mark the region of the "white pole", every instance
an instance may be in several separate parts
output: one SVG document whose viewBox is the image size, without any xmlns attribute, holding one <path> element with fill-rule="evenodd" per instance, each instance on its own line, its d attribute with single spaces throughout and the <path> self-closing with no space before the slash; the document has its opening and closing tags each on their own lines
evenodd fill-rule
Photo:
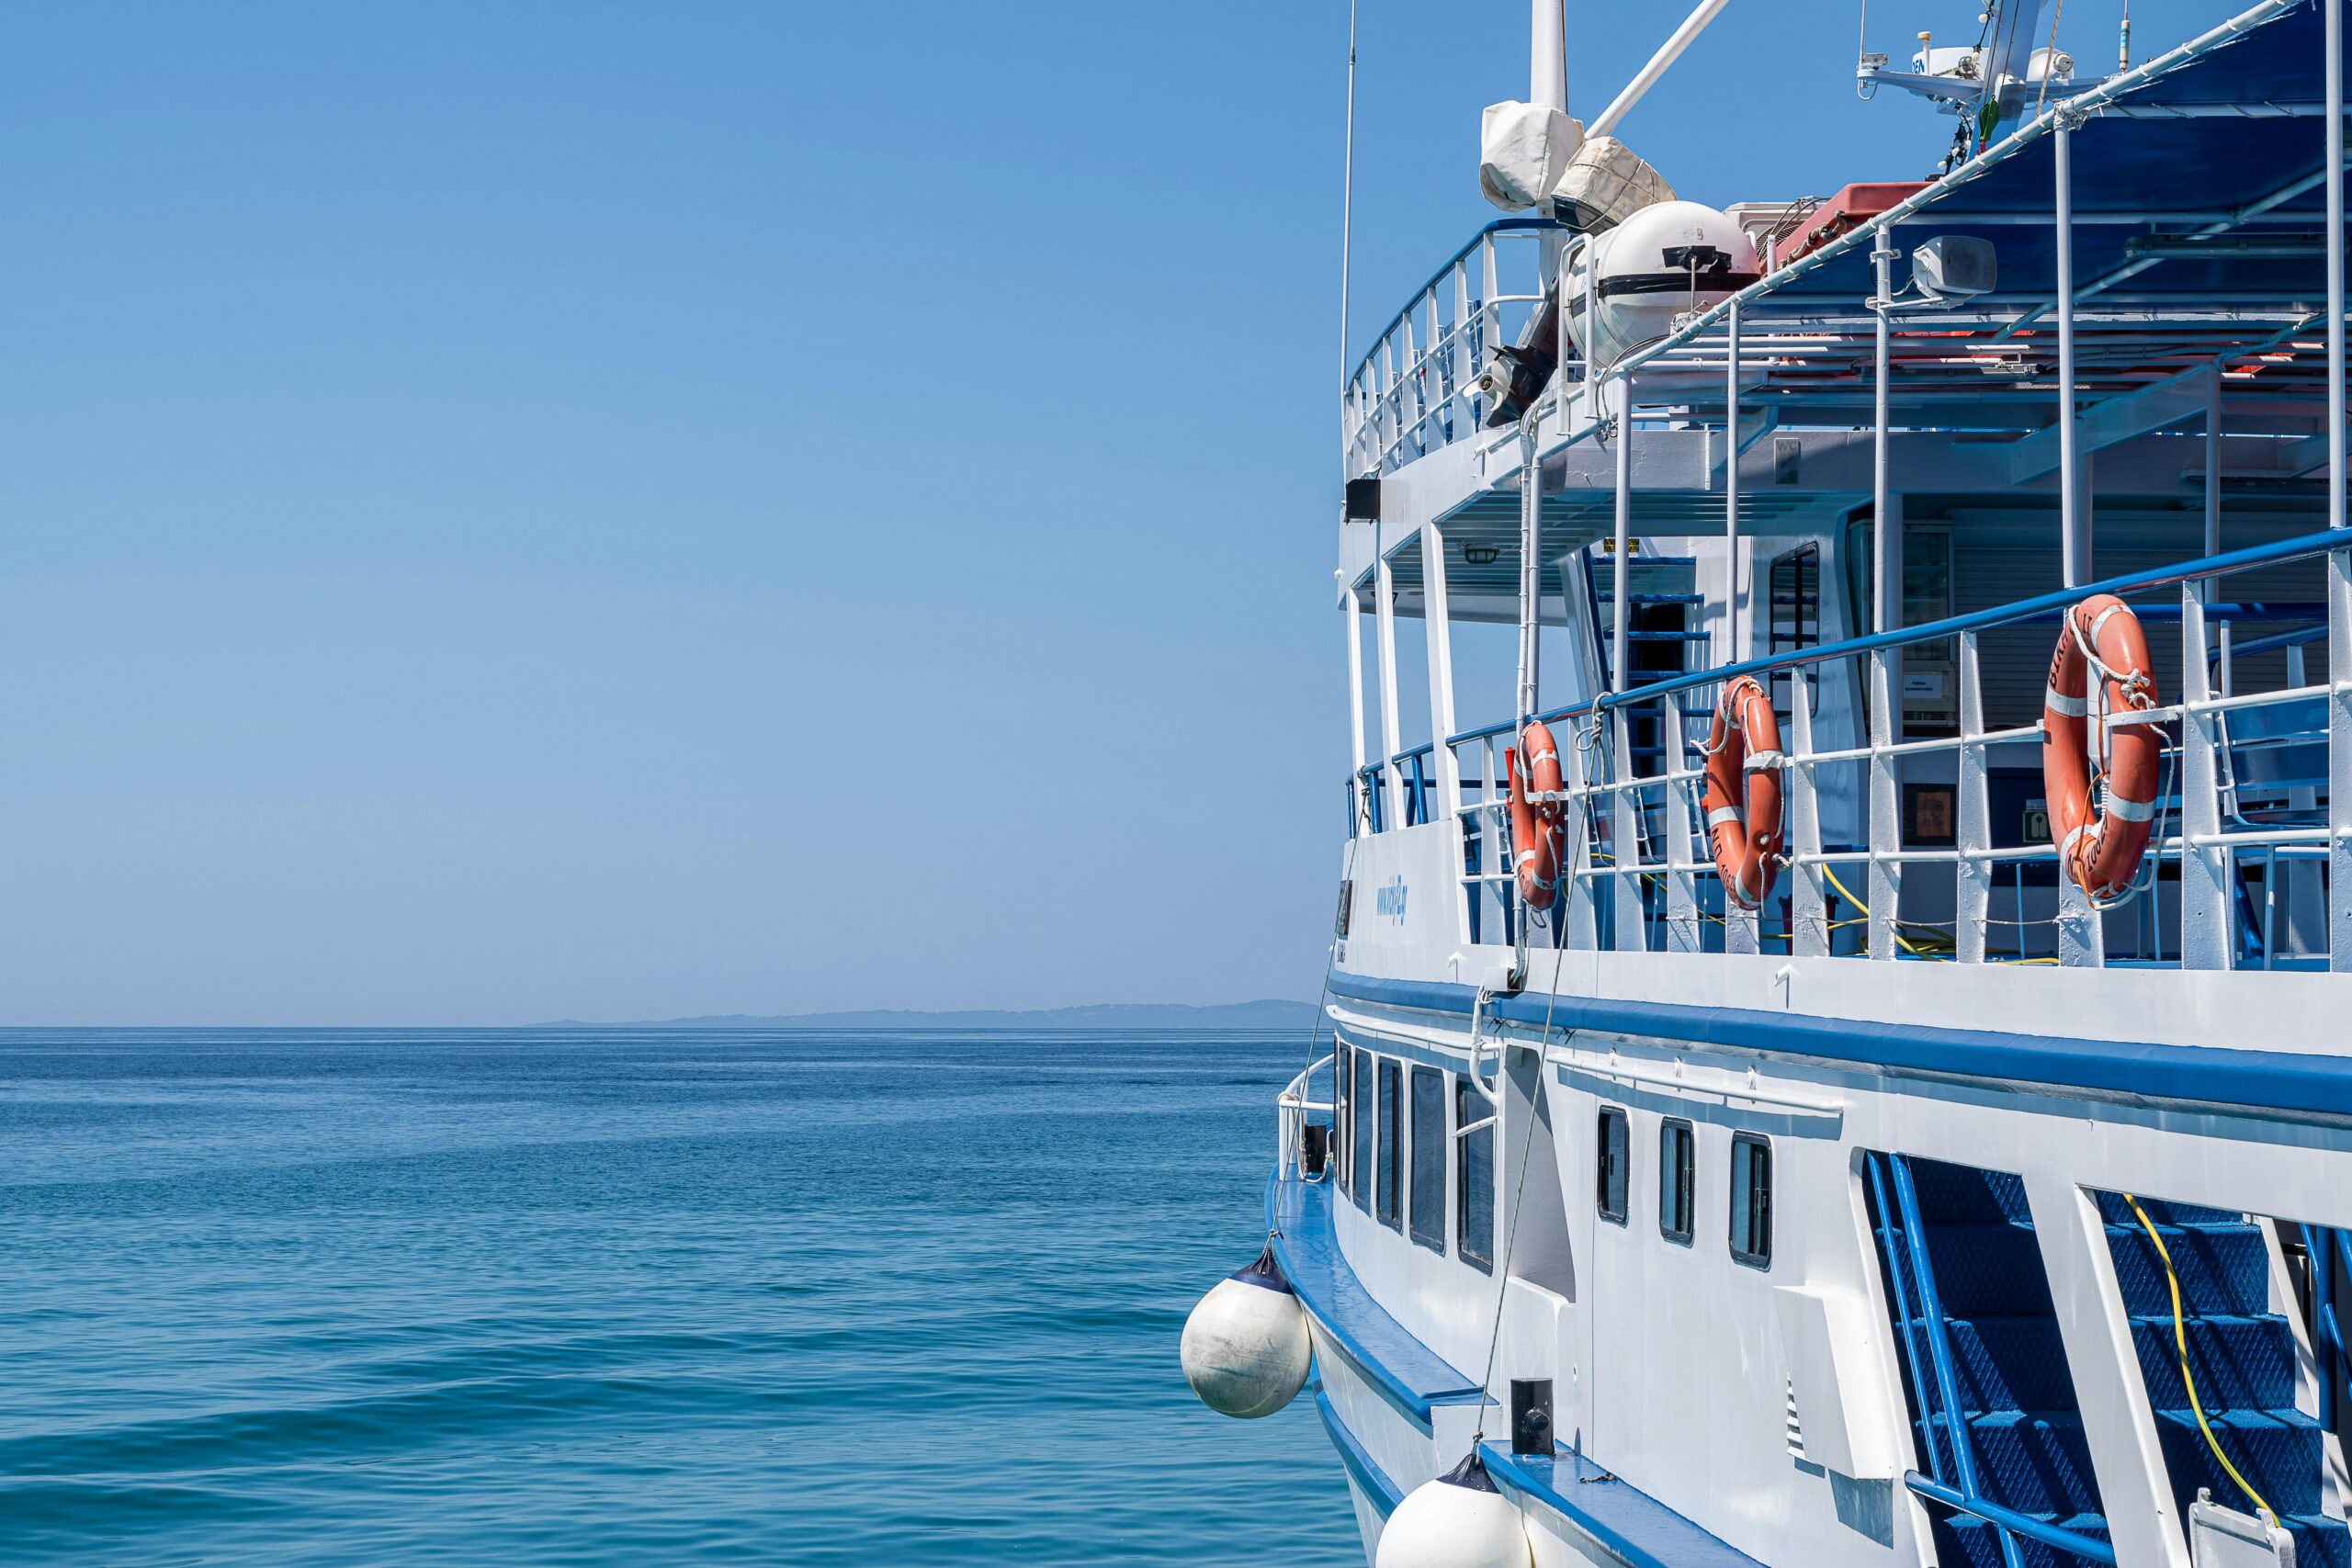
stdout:
<svg viewBox="0 0 2352 1568">
<path fill-rule="evenodd" d="M 1565 112 L 1568 104 L 1565 63 L 1565 0 L 1532 0 L 1530 103 L 1539 107 L 1547 107 Z"/>
<path fill-rule="evenodd" d="M 1743 654 L 1739 633 L 1743 577 L 1739 563 L 1739 433 L 1740 310 L 1736 299 L 1730 305 L 1727 319 L 1727 362 L 1725 419 L 1725 600 L 1724 617 L 1725 643 L 1723 663 L 1738 662 Z"/>
<path fill-rule="evenodd" d="M 1356 70 L 1356 0 L 1351 0 L 1346 100 L 1346 123 L 1343 175 L 1342 267 L 1340 283 L 1340 326 L 1341 385 L 1345 388 L 1351 368 L 1349 363 L 1350 297 L 1351 239 L 1353 130 Z"/>
<path fill-rule="evenodd" d="M 1519 598 L 1520 627 L 1517 698 L 1517 716 L 1521 729 L 1537 710 L 1540 694 L 1541 480 L 1538 446 L 1532 423 L 1523 421 L 1521 430 L 1521 480 Z"/>
<path fill-rule="evenodd" d="M 2325 0 L 2325 126 L 2327 249 L 2329 522 L 2332 528 L 2346 526 L 2346 374 L 2344 166 L 2345 159 L 2342 0 Z"/>
<path fill-rule="evenodd" d="M 1613 693 L 1628 690 L 1630 507 L 1631 484 L 1630 450 L 1632 431 L 1633 387 L 1630 375 L 1618 376 L 1620 411 L 1617 423 L 1618 449 L 1615 455 L 1615 503 L 1613 546 L 1612 622 L 1611 683 Z"/>
<path fill-rule="evenodd" d="M 1379 762 L 1384 794 L 1384 822 L 1391 827 L 1403 825 L 1400 773 L 1393 759 L 1404 750 L 1401 734 L 1394 607 L 1396 592 L 1391 565 L 1385 547 L 1376 549 L 1375 585 L 1375 626 L 1383 741 Z"/>
<path fill-rule="evenodd" d="M 1889 562 L 1899 558 L 1899 540 L 1892 536 L 1896 525 L 1889 515 L 1888 434 L 1890 399 L 1892 266 L 1895 254 L 1888 230 L 1882 230 L 1872 254 L 1876 281 L 1875 317 L 1872 550 L 1872 633 L 1884 632 L 1894 623 L 1890 605 Z"/>
<path fill-rule="evenodd" d="M 1588 135 L 1596 137 L 1609 134 L 1727 4 L 1727 0 L 1702 0 L 1682 24 L 1602 113 L 1588 128 Z"/>
<path fill-rule="evenodd" d="M 2066 588 L 2079 587 L 2087 563 L 2082 537 L 2075 405 L 2075 354 L 2071 176 L 2071 128 L 2062 114 L 2054 130 L 2056 282 L 2059 359 L 2062 553 L 2062 581 Z"/>
</svg>

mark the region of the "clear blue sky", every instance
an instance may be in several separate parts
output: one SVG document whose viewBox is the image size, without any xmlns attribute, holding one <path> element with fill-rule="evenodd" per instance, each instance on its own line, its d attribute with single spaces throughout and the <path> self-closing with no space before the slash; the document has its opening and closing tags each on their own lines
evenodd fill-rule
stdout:
<svg viewBox="0 0 2352 1568">
<path fill-rule="evenodd" d="M 1340 632 L 1331 605 L 1342 0 L 1263 4 L 402 4 L 10 6 L 0 62 L 0 1022 L 424 1022 L 1312 995 L 1332 911 L 1345 742 Z M 1687 196 L 1723 203 L 1919 174 L 1951 126 L 1912 102 L 1853 100 L 1854 6 L 1738 2 L 1623 129 Z M 1477 109 L 1526 90 L 1521 0 L 1363 4 L 1357 285 L 1359 342 L 1475 227 Z M 1570 4 L 1572 107 L 1595 111 L 1682 9 Z M 1878 0 L 1871 45 L 1905 56 L 1918 27 L 1973 37 L 1973 5 Z M 2121 0 L 2075 0 L 2064 41 L 2104 65 Z M 2225 5 L 2141 0 L 2143 49 L 2177 40 Z M 1500 689 L 1464 694 L 1465 720 L 1501 711 Z"/>
</svg>

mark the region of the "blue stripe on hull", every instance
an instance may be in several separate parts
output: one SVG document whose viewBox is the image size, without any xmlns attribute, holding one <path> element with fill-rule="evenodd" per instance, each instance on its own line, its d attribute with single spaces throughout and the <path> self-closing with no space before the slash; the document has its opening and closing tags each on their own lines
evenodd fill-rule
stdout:
<svg viewBox="0 0 2352 1568">
<path fill-rule="evenodd" d="M 1350 1475 L 1385 1520 L 1402 1501 L 1403 1494 L 1340 1420 L 1327 1393 L 1318 1387 L 1315 1395 L 1317 1409 Z"/>
<path fill-rule="evenodd" d="M 1857 1066 L 2015 1086 L 2021 1082 L 2132 1100 L 2184 1102 L 2294 1117 L 2352 1118 L 2352 1057 L 2106 1041 L 1898 1024 L 1721 1008 L 1598 998 L 1532 991 L 1489 1002 L 1489 1013 L 1512 1022 L 1599 1031 L 1824 1060 Z M 1386 979 L 1339 972 L 1331 976 L 1330 992 L 1360 1002 L 1468 1016 L 1475 1006 L 1476 988 L 1459 984 Z"/>
<path fill-rule="evenodd" d="M 1396 1321 L 1363 1286 L 1339 1249 L 1333 1226 L 1329 1186 L 1275 1179 L 1268 1188 L 1268 1221 L 1278 1261 L 1300 1301 L 1331 1344 L 1380 1397 L 1425 1434 L 1431 1430 L 1433 1405 L 1478 1404 L 1481 1389 Z"/>
</svg>

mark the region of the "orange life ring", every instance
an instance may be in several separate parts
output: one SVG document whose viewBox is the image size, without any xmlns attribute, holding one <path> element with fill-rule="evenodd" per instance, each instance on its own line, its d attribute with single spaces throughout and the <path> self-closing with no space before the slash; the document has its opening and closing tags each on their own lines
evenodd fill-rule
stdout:
<svg viewBox="0 0 2352 1568">
<path fill-rule="evenodd" d="M 1775 886 L 1783 841 L 1783 795 L 1779 771 L 1782 757 L 1776 714 L 1766 691 L 1754 678 L 1743 676 L 1727 684 L 1714 713 L 1710 736 L 1702 805 L 1716 865 L 1729 901 L 1747 910 L 1759 908 Z"/>
<path fill-rule="evenodd" d="M 1514 865 L 1521 898 L 1531 909 L 1548 909 L 1556 899 L 1558 889 L 1560 804 L 1555 800 L 1530 801 L 1530 790 L 1538 795 L 1555 795 L 1564 788 L 1560 755 L 1546 725 L 1531 720 L 1520 735 L 1520 749 L 1506 748 L 1505 763 L 1510 781 L 1510 809 Z"/>
<path fill-rule="evenodd" d="M 2145 636 L 2132 610 L 2114 595 L 2098 595 L 2069 609 L 2052 658 L 2045 696 L 2043 773 L 2052 826 L 2067 872 L 2095 902 L 2105 903 L 2128 892 L 2150 840 L 2158 807 L 2162 738 L 2154 722 L 2114 716 L 2158 705 Z M 2089 673 L 2095 667 L 2102 679 L 2106 718 L 2101 727 L 2102 766 L 2098 778 L 2089 771 Z M 2104 803 L 2095 803 L 2094 791 L 2103 782 Z"/>
</svg>

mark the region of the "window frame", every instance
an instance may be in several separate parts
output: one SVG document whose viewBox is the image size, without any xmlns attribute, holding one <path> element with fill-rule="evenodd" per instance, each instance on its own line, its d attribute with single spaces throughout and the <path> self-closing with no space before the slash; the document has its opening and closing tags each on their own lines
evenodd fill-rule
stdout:
<svg viewBox="0 0 2352 1568">
<path fill-rule="evenodd" d="M 1734 1135 L 1729 1184 L 1731 1209 L 1727 1239 L 1733 1259 L 1746 1266 L 1769 1270 L 1772 1255 L 1774 1219 L 1772 1209 L 1772 1144 L 1767 1135 L 1743 1131 Z M 1747 1198 L 1742 1202 L 1742 1176 L 1747 1177 Z M 1744 1227 L 1750 1246 L 1743 1249 L 1741 1239 Z M 1760 1247 L 1754 1245 L 1760 1233 Z"/>
<path fill-rule="evenodd" d="M 1495 1129 L 1490 1125 L 1467 1134 L 1461 1129 L 1494 1117 L 1496 1104 L 1472 1084 L 1466 1073 L 1453 1075 L 1453 1255 L 1483 1275 L 1495 1272 Z M 1487 1223 L 1481 1226 L 1470 1224 L 1470 1148 L 1476 1143 L 1487 1163 Z M 1487 1109 L 1474 1115 L 1470 1110 L 1473 1100 Z M 1478 1247 L 1471 1247 L 1471 1237 L 1478 1237 Z"/>
<path fill-rule="evenodd" d="M 1600 1218 L 1614 1224 L 1626 1225 L 1630 1210 L 1630 1120 L 1624 1108 L 1605 1105 L 1600 1108 L 1596 1123 L 1596 1208 Z M 1611 1160 L 1612 1150 L 1615 1156 L 1614 1187 L 1615 1207 L 1610 1203 L 1612 1187 Z"/>
<path fill-rule="evenodd" d="M 1373 1209 L 1376 1220 L 1393 1230 L 1402 1231 L 1402 1164 L 1401 1160 L 1403 1078 L 1401 1062 L 1396 1058 L 1376 1056 L 1376 1135 L 1378 1142 Z"/>
<path fill-rule="evenodd" d="M 1407 1227 L 1411 1241 L 1443 1255 L 1447 1248 L 1449 1162 L 1445 1146 L 1449 1132 L 1444 1077 L 1448 1075 L 1436 1066 L 1415 1064 L 1408 1077 L 1408 1114 L 1411 1130 Z M 1424 1110 L 1433 1116 L 1434 1126 L 1424 1126 Z M 1426 1177 L 1433 1177 L 1433 1191 L 1425 1191 Z M 1430 1134 L 1431 1147 L 1424 1149 L 1424 1134 Z M 1425 1219 L 1434 1219 L 1433 1226 L 1424 1226 Z"/>
<path fill-rule="evenodd" d="M 1374 1054 L 1359 1046 L 1353 1050 L 1353 1081 L 1351 1095 L 1352 1130 L 1351 1135 L 1350 1195 L 1360 1211 L 1370 1213 L 1370 1184 L 1365 1166 L 1367 1144 L 1372 1141 L 1374 1107 L 1372 1091 L 1375 1060 Z"/>
<path fill-rule="evenodd" d="M 1695 1128 L 1690 1120 L 1666 1117 L 1659 1125 L 1659 1185 L 1658 1223 L 1661 1235 L 1669 1242 L 1687 1247 L 1693 1243 L 1696 1226 Z M 1679 1206 L 1680 1224 L 1674 1224 L 1674 1210 Z"/>
</svg>

